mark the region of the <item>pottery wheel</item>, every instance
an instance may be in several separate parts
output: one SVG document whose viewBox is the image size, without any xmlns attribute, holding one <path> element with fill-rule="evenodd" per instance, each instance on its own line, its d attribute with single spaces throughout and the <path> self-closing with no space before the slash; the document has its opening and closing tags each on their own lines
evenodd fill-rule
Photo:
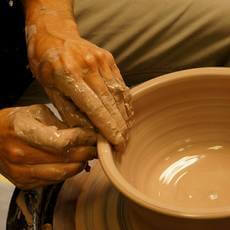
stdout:
<svg viewBox="0 0 230 230">
<path fill-rule="evenodd" d="M 91 169 L 90 173 L 83 172 L 66 181 L 59 194 L 54 214 L 53 227 L 54 230 L 129 230 L 163 230 L 152 226 L 150 227 L 134 214 L 132 208 L 130 208 L 128 200 L 116 190 L 106 177 L 98 161 L 93 161 L 93 164 L 91 161 Z"/>
<path fill-rule="evenodd" d="M 113 186 L 109 181 L 105 175 L 98 161 L 92 168 L 89 176 L 87 180 L 83 186 L 83 188 L 78 200 L 75 214 L 76 226 L 76 230 L 144 230 L 158 230 L 160 229 L 147 226 L 140 219 L 135 217 L 135 215 L 129 207 L 128 202 Z"/>
</svg>

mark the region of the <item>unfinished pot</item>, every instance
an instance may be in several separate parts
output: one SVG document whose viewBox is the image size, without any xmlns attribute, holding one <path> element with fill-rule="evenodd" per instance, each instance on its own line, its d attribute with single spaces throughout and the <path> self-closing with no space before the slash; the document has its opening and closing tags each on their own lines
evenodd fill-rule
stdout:
<svg viewBox="0 0 230 230">
<path fill-rule="evenodd" d="M 132 89 L 132 93 L 134 101 L 135 119 L 135 124 L 132 130 L 129 143 L 126 152 L 122 154 L 118 154 L 112 151 L 111 146 L 101 137 L 98 144 L 98 151 L 101 164 L 107 176 L 115 187 L 128 198 L 129 206 L 133 216 L 138 216 L 133 221 L 150 226 L 165 230 L 171 229 L 180 230 L 207 229 L 211 230 L 230 229 L 230 105 L 230 68 L 200 68 L 171 73 L 146 82 Z M 155 226 L 155 219 L 160 226 Z M 140 226 L 133 229 L 140 229 Z"/>
</svg>

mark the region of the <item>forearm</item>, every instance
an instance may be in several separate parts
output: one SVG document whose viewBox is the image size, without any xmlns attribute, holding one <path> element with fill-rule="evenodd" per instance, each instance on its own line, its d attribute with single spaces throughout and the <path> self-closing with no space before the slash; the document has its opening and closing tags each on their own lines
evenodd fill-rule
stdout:
<svg viewBox="0 0 230 230">
<path fill-rule="evenodd" d="M 57 36 L 57 37 L 65 35 L 70 35 L 73 33 L 76 37 L 76 31 L 79 35 L 73 12 L 73 0 L 23 0 L 23 3 L 25 11 L 26 23 L 27 29 L 31 26 L 35 27 L 37 32 L 41 33 L 43 32 L 48 32 L 52 34 Z"/>
<path fill-rule="evenodd" d="M 41 70 L 40 65 L 43 61 L 44 56 L 50 55 L 55 58 L 62 50 L 65 43 L 70 40 L 74 40 L 80 37 L 73 13 L 73 0 L 22 0 L 24 6 L 26 22 L 26 39 L 27 45 L 28 55 L 30 66 L 34 76 L 38 79 L 40 75 Z"/>
<path fill-rule="evenodd" d="M 22 0 L 25 10 L 27 20 L 36 20 L 36 18 L 46 14 L 56 14 L 62 17 L 63 18 L 68 18 L 72 19 L 73 17 L 72 0 Z"/>
</svg>

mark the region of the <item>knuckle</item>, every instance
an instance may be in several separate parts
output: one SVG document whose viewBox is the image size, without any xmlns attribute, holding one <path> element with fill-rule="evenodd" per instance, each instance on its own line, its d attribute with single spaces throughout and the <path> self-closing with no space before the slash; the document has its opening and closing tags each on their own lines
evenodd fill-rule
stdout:
<svg viewBox="0 0 230 230">
<path fill-rule="evenodd" d="M 22 163 L 23 161 L 23 159 L 25 155 L 24 151 L 20 148 L 16 147 L 11 147 L 11 148 L 8 153 L 9 155 L 10 161 L 13 163 Z"/>
<path fill-rule="evenodd" d="M 58 71 L 63 72 L 63 70 L 65 74 L 70 74 L 74 72 L 75 72 L 75 71 L 77 68 L 75 61 L 71 60 L 73 61 L 67 61 L 65 60 L 63 61 L 64 63 L 63 69 L 64 68 L 62 71 L 61 69 Z"/>
<path fill-rule="evenodd" d="M 60 50 L 56 48 L 51 48 L 47 49 L 44 53 L 43 58 L 48 61 L 53 62 L 57 61 L 60 57 Z"/>
<path fill-rule="evenodd" d="M 93 68 L 97 66 L 97 61 L 95 56 L 89 53 L 87 53 L 84 57 L 85 62 L 89 65 L 89 67 Z"/>
<path fill-rule="evenodd" d="M 106 53 L 102 50 L 98 50 L 97 49 L 96 54 L 98 58 L 103 60 L 104 59 L 106 58 Z"/>
</svg>

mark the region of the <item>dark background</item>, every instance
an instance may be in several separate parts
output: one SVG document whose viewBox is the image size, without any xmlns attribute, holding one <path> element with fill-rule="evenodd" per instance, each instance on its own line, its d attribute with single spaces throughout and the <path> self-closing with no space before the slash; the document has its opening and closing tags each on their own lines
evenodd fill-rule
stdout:
<svg viewBox="0 0 230 230">
<path fill-rule="evenodd" d="M 27 67 L 28 66 L 26 49 L 25 36 L 24 30 L 25 26 L 23 10 L 22 6 L 19 0 L 13 2 L 13 6 L 10 6 L 8 0 L 0 0 L 0 69 L 1 67 L 0 76 L 0 108 L 12 106 L 31 82 L 32 78 L 31 73 Z"/>
</svg>

